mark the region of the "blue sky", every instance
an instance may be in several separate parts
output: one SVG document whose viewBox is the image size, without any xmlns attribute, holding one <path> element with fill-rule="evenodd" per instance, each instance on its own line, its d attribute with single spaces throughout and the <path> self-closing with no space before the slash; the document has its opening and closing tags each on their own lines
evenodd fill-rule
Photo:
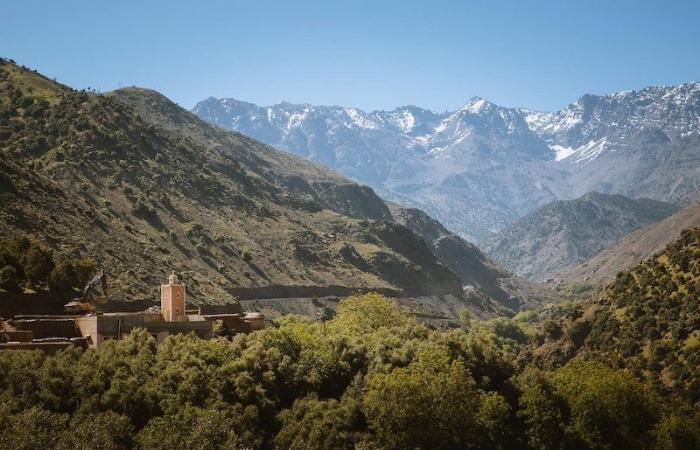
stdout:
<svg viewBox="0 0 700 450">
<path fill-rule="evenodd" d="M 133 85 L 156 89 L 188 108 L 207 96 L 232 97 L 266 105 L 282 101 L 350 105 L 366 109 L 391 109 L 399 105 L 413 104 L 441 111 L 459 107 L 475 94 L 505 106 L 523 106 L 546 110 L 558 109 L 584 93 L 604 93 L 659 84 L 674 84 L 700 79 L 700 1 L 589 0 L 565 1 L 514 0 L 510 1 L 302 1 L 148 1 L 0 0 L 0 55 L 29 66 L 74 87 L 104 90 Z"/>
</svg>

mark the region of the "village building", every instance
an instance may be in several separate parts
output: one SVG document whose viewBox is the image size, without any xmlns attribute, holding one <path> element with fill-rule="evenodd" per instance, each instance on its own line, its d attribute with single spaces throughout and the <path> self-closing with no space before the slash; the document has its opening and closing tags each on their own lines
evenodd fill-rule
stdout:
<svg viewBox="0 0 700 450">
<path fill-rule="evenodd" d="M 4 321 L 0 320 L 0 350 L 39 349 L 49 352 L 54 352 L 72 345 L 83 347 L 98 347 L 107 341 L 126 337 L 135 329 L 144 329 L 153 336 L 158 344 L 171 334 L 193 333 L 203 339 L 211 339 L 214 335 L 214 323 L 219 320 L 229 334 L 245 333 L 265 328 L 265 317 L 259 313 L 246 313 L 239 310 L 233 313 L 227 312 L 225 308 L 205 307 L 186 310 L 186 289 L 175 274 L 168 277 L 168 283 L 161 285 L 160 307 L 138 312 L 95 312 L 83 315 L 18 315 L 11 319 Z"/>
</svg>

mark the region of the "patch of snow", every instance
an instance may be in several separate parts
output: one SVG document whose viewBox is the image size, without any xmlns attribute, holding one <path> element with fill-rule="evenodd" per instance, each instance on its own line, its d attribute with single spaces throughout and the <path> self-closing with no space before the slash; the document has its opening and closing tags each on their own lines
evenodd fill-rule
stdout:
<svg viewBox="0 0 700 450">
<path fill-rule="evenodd" d="M 446 146 L 439 147 L 435 147 L 430 149 L 428 153 L 433 155 L 441 153 L 447 150 L 448 145 L 444 145 Z"/>
<path fill-rule="evenodd" d="M 297 113 L 291 114 L 288 120 L 286 127 L 286 131 L 289 133 L 291 129 L 299 127 L 303 123 L 307 116 L 310 111 L 310 107 L 305 107 L 302 113 Z"/>
<path fill-rule="evenodd" d="M 371 129 L 375 129 L 379 128 L 377 123 L 364 117 L 361 111 L 355 108 L 345 108 L 345 113 L 349 116 L 351 120 L 353 125 L 360 128 Z M 348 128 L 352 128 L 349 125 Z"/>
<path fill-rule="evenodd" d="M 593 160 L 598 157 L 605 148 L 607 141 L 607 137 L 597 140 L 591 140 L 586 144 L 580 147 L 575 151 L 576 157 L 576 163 L 585 162 L 589 162 Z"/>
<path fill-rule="evenodd" d="M 550 148 L 554 151 L 555 155 L 555 161 L 560 161 L 570 156 L 577 151 L 571 147 L 567 147 L 560 145 L 550 145 Z"/>
<path fill-rule="evenodd" d="M 584 163 L 589 162 L 597 158 L 605 149 L 608 143 L 607 136 L 597 140 L 592 140 L 585 144 L 576 148 L 556 144 L 548 146 L 555 154 L 555 161 L 561 161 L 565 159 L 575 158 L 574 163 Z"/>
<path fill-rule="evenodd" d="M 402 110 L 391 114 L 389 117 L 389 121 L 397 127 L 404 133 L 410 133 L 416 125 L 417 122 L 415 117 L 410 111 L 406 110 Z"/>
<path fill-rule="evenodd" d="M 433 134 L 437 134 L 442 132 L 443 131 L 448 127 L 451 117 L 450 118 L 443 120 L 438 126 L 434 128 L 433 133 Z"/>
<path fill-rule="evenodd" d="M 469 103 L 464 109 L 471 113 L 478 113 L 482 111 L 486 105 L 487 102 L 483 99 L 476 99 L 476 100 Z"/>
</svg>

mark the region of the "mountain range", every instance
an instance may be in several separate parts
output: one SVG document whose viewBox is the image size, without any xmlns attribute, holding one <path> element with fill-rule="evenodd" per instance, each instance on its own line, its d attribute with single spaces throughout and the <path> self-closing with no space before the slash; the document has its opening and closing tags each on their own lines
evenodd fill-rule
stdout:
<svg viewBox="0 0 700 450">
<path fill-rule="evenodd" d="M 415 106 L 403 106 L 390 111 L 365 111 L 351 107 L 281 103 L 270 106 L 260 106 L 230 98 L 222 99 L 211 97 L 198 103 L 192 110 L 202 119 L 320 163 L 371 187 L 384 198 L 424 210 L 447 227 L 469 240 L 479 243 L 535 209 L 553 201 L 573 199 L 592 191 L 687 204 L 699 198 L 700 182 L 700 82 L 675 86 L 658 86 L 606 95 L 585 95 L 558 112 L 539 112 L 524 108 L 505 108 L 475 96 L 459 110 L 439 113 Z"/>
<path fill-rule="evenodd" d="M 187 284 L 190 303 L 228 303 L 237 299 L 281 297 L 317 297 L 346 294 L 360 290 L 373 290 L 401 298 L 442 298 L 440 312 L 455 315 L 463 307 L 482 317 L 503 314 L 542 301 L 528 283 L 499 267 L 470 243 L 451 232 L 423 212 L 383 201 L 371 188 L 356 183 L 324 167 L 270 147 L 245 136 L 209 125 L 155 91 L 133 87 L 103 94 L 72 89 L 4 59 L 0 63 L 0 238 L 25 235 L 63 257 L 93 257 L 110 275 L 110 295 L 125 299 L 156 298 L 159 284 L 172 269 L 180 273 Z M 434 301 L 415 305 L 429 315 L 437 310 Z"/>
<path fill-rule="evenodd" d="M 483 245 L 483 249 L 509 270 L 533 280 L 542 281 L 553 278 L 558 274 L 592 257 L 634 230 L 656 223 L 677 212 L 678 208 L 675 204 L 646 199 L 633 199 L 620 195 L 614 195 L 591 192 L 577 199 L 552 202 L 530 213 L 499 232 Z"/>
</svg>

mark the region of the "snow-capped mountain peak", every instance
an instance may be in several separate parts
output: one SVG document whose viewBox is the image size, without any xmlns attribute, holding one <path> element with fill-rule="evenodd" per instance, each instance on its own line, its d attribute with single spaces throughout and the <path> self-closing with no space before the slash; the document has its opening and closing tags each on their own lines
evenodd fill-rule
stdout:
<svg viewBox="0 0 700 450">
<path fill-rule="evenodd" d="M 233 99 L 207 98 L 193 109 L 201 118 L 326 165 L 371 186 L 387 198 L 424 209 L 464 236 L 477 240 L 548 201 L 580 195 L 592 190 L 675 201 L 687 199 L 700 190 L 700 88 L 700 81 L 676 86 L 656 86 L 604 95 L 584 95 L 559 111 L 544 112 L 523 108 L 505 108 L 479 97 L 473 97 L 457 110 L 440 113 L 414 106 L 402 106 L 389 111 L 365 111 L 356 107 L 322 106 L 285 103 L 264 107 Z"/>
<path fill-rule="evenodd" d="M 496 106 L 481 97 L 475 96 L 470 99 L 470 101 L 461 108 L 460 111 L 465 111 L 473 114 L 477 114 L 481 113 L 485 110 Z"/>
</svg>

